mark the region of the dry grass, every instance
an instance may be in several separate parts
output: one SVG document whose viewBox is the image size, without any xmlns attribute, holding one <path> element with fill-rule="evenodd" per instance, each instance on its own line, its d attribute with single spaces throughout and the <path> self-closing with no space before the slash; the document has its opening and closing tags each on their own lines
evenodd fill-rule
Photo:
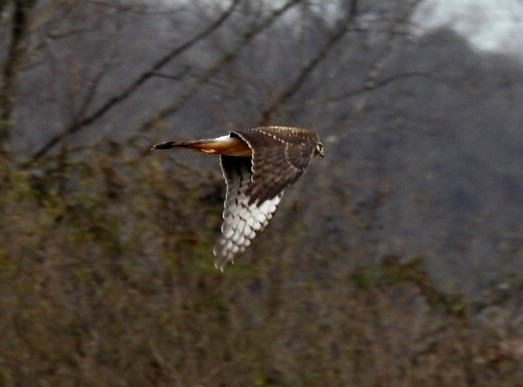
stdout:
<svg viewBox="0 0 523 387">
<path fill-rule="evenodd" d="M 297 268 L 289 258 L 280 256 L 237 264 L 224 274 L 214 270 L 210 250 L 219 227 L 223 186 L 220 177 L 199 179 L 199 184 L 184 170 L 150 158 L 138 161 L 122 161 L 102 154 L 93 156 L 90 163 L 72 163 L 53 168 L 42 165 L 38 171 L 0 171 L 0 386 L 62 386 L 85 385 L 108 386 L 326 386 L 493 385 L 504 386 L 521 385 L 523 373 L 520 345 L 521 329 L 496 330 L 476 318 L 469 299 L 440 292 L 423 270 L 421 262 L 404 263 L 393 257 L 377 266 L 341 269 L 317 280 L 315 257 L 302 257 L 303 266 Z M 249 257 L 262 256 L 262 247 L 275 254 L 286 241 L 265 236 L 265 244 L 254 245 Z M 508 299 L 499 307 L 509 312 L 512 304 Z"/>
</svg>

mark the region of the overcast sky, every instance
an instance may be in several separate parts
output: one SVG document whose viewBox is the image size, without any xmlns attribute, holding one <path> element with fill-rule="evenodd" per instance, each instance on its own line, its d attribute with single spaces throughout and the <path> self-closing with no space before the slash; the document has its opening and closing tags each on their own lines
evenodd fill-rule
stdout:
<svg viewBox="0 0 523 387">
<path fill-rule="evenodd" d="M 414 20 L 421 28 L 422 33 L 432 29 L 447 26 L 466 38 L 477 49 L 511 54 L 523 58 L 523 0 L 424 0 L 415 13 Z"/>
</svg>

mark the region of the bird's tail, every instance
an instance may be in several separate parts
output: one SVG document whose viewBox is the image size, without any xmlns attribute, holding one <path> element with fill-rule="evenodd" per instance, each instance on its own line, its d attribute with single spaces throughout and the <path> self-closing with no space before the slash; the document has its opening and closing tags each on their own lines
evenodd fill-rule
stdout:
<svg viewBox="0 0 523 387">
<path fill-rule="evenodd" d="M 197 140 L 182 142 L 165 142 L 151 146 L 151 150 L 160 149 L 183 148 L 205 153 L 208 154 L 215 154 L 233 156 L 251 157 L 252 151 L 246 142 L 237 137 L 225 136 L 216 138 Z"/>
<path fill-rule="evenodd" d="M 161 149 L 181 148 L 198 149 L 199 145 L 203 142 L 200 140 L 195 140 L 197 141 L 176 142 L 170 141 L 172 142 L 165 142 L 153 145 L 150 149 L 152 150 Z"/>
</svg>

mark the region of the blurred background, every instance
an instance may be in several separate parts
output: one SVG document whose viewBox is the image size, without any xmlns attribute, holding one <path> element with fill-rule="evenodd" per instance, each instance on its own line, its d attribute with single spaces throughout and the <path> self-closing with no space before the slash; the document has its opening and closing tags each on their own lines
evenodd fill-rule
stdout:
<svg viewBox="0 0 523 387">
<path fill-rule="evenodd" d="M 0 386 L 62 385 L 257 386 L 506 385 L 520 385 L 523 378 L 523 129 L 523 1 L 421 0 L 193 0 L 3 0 L 0 11 Z M 287 191 L 272 222 L 240 259 L 223 274 L 214 269 L 212 247 L 219 234 L 225 186 L 217 158 L 181 151 L 149 153 L 151 143 L 221 136 L 235 129 L 269 124 L 306 127 L 317 131 L 325 146 L 326 158 L 314 160 L 306 174 Z"/>
</svg>

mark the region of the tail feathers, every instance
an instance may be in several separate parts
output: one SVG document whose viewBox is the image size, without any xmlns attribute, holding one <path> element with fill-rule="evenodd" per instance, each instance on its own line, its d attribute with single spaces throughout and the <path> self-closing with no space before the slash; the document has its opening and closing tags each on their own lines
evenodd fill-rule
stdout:
<svg viewBox="0 0 523 387">
<path fill-rule="evenodd" d="M 153 145 L 150 149 L 152 150 L 161 149 L 182 148 L 191 148 L 194 146 L 194 142 L 174 142 L 170 141 L 172 142 L 166 142 Z"/>
<path fill-rule="evenodd" d="M 152 146 L 151 150 L 160 149 L 183 148 L 192 150 L 208 154 L 215 154 L 233 156 L 251 157 L 252 152 L 248 144 L 239 138 L 227 136 L 217 138 L 197 140 L 181 142 L 166 142 L 157 144 Z"/>
</svg>

